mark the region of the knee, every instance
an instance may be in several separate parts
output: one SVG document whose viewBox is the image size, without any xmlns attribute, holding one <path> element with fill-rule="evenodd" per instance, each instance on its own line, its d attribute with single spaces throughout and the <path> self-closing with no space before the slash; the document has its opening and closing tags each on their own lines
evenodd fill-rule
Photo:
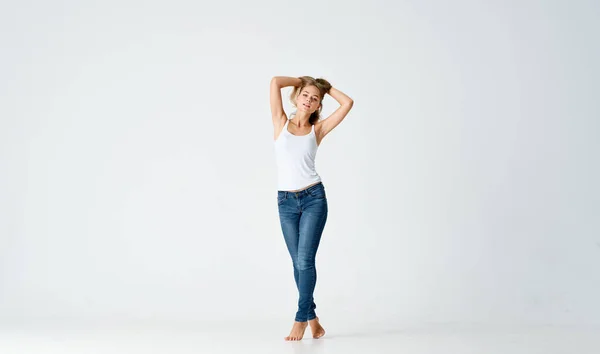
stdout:
<svg viewBox="0 0 600 354">
<path fill-rule="evenodd" d="M 311 257 L 308 255 L 299 254 L 296 262 L 296 266 L 298 270 L 307 270 L 311 269 L 315 267 L 315 262 L 314 257 Z"/>
</svg>

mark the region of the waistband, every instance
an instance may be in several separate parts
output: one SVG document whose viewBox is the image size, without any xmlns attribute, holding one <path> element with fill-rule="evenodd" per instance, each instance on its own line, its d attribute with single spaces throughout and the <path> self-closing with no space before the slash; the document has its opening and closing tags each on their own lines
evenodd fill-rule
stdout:
<svg viewBox="0 0 600 354">
<path fill-rule="evenodd" d="M 318 183 L 312 186 L 302 190 L 296 192 L 288 191 L 278 191 L 278 194 L 289 195 L 294 195 L 298 196 L 307 194 L 311 191 L 319 189 L 324 188 L 324 186 L 322 182 L 318 182 Z"/>
</svg>

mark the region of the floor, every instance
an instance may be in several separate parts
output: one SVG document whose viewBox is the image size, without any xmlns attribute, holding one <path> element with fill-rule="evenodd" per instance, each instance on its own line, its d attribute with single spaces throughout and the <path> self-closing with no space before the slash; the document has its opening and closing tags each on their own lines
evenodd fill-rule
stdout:
<svg viewBox="0 0 600 354">
<path fill-rule="evenodd" d="M 205 326 L 110 325 L 30 326 L 13 326 L 0 328 L 0 353 L 5 354 L 47 353 L 76 354 L 91 353 L 146 353 L 193 353 L 197 354 L 242 353 L 246 354 L 257 353 L 297 354 L 306 353 L 329 353 L 352 354 L 384 353 L 431 354 L 435 353 L 454 354 L 482 353 L 493 354 L 556 354 L 560 353 L 579 354 L 600 354 L 600 327 L 556 326 L 508 326 L 442 325 L 386 327 L 381 325 L 361 330 L 352 330 L 345 326 L 324 325 L 327 331 L 324 338 L 312 340 L 308 329 L 303 340 L 298 342 L 287 342 L 282 339 L 287 335 L 281 325 L 269 324 L 253 325 L 238 323 L 209 328 Z"/>
</svg>

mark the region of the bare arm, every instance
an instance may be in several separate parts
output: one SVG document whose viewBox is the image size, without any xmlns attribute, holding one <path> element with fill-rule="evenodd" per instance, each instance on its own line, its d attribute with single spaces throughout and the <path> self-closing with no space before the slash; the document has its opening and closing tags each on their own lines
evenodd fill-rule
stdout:
<svg viewBox="0 0 600 354">
<path fill-rule="evenodd" d="M 339 125 L 349 112 L 353 106 L 354 102 L 351 98 L 339 90 L 333 87 L 332 86 L 328 93 L 340 104 L 340 107 L 336 110 L 328 117 L 320 122 L 320 135 L 321 139 L 326 135 L 338 125 Z"/>
<path fill-rule="evenodd" d="M 277 128 L 281 122 L 285 122 L 283 118 L 287 119 L 284 112 L 281 94 L 281 88 L 291 86 L 299 86 L 301 83 L 301 79 L 293 77 L 281 76 L 276 76 L 271 79 L 270 88 L 270 102 L 273 124 Z"/>
</svg>

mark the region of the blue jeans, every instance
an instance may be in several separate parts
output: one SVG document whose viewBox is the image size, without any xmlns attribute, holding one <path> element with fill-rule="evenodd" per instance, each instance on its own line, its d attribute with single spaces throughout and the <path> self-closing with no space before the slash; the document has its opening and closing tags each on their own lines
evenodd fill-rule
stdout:
<svg viewBox="0 0 600 354">
<path fill-rule="evenodd" d="M 294 277 L 299 294 L 298 309 L 295 317 L 295 321 L 303 322 L 314 319 L 316 315 L 315 311 L 316 307 L 313 296 L 317 277 L 315 264 L 316 254 L 328 214 L 328 206 L 324 187 L 322 182 L 298 192 L 278 191 L 278 205 L 280 222 L 287 248 L 291 256 L 294 270 Z"/>
</svg>

